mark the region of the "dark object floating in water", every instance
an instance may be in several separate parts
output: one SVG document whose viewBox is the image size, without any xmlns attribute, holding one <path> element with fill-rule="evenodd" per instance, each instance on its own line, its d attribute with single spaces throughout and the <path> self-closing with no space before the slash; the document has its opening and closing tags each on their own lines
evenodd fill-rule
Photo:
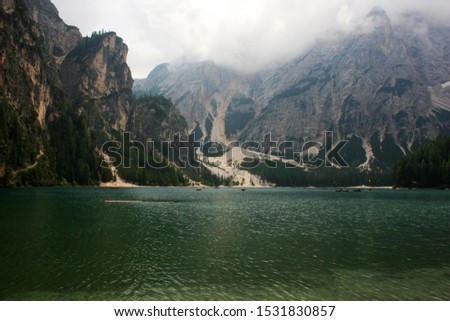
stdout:
<svg viewBox="0 0 450 321">
<path fill-rule="evenodd" d="M 117 204 L 126 203 L 132 203 L 130 204 L 137 203 L 176 203 L 180 202 L 179 200 L 161 199 L 152 199 L 148 200 L 106 200 L 103 202 L 108 203 L 113 203 Z"/>
<path fill-rule="evenodd" d="M 202 189 L 201 188 L 197 188 L 197 191 L 202 191 Z"/>
<path fill-rule="evenodd" d="M 353 192 L 356 192 L 359 193 L 363 191 L 360 189 L 354 189 Z"/>
<path fill-rule="evenodd" d="M 105 200 L 105 203 L 141 203 L 144 201 L 140 200 Z"/>
<path fill-rule="evenodd" d="M 242 192 L 243 190 L 243 192 L 247 190 L 245 189 L 241 189 Z"/>
<path fill-rule="evenodd" d="M 341 188 L 339 189 L 337 189 L 336 192 L 343 193 L 347 193 L 348 191 L 348 190 Z"/>
</svg>

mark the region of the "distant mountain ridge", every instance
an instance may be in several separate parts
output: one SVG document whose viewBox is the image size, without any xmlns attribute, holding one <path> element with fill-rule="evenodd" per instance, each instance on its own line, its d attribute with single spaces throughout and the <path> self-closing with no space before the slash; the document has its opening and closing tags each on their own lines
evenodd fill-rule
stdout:
<svg viewBox="0 0 450 321">
<path fill-rule="evenodd" d="M 365 167 L 378 166 L 390 166 L 401 156 L 412 151 L 423 142 L 433 139 L 441 133 L 450 132 L 450 115 L 445 94 L 437 87 L 450 81 L 450 28 L 433 22 L 418 14 L 405 14 L 401 22 L 393 26 L 385 11 L 377 6 L 368 14 L 364 22 L 356 31 L 330 39 L 318 41 L 310 50 L 294 60 L 275 70 L 258 73 L 250 76 L 207 62 L 180 64 L 164 64 L 155 68 L 146 79 L 134 81 L 134 92 L 164 94 L 172 99 L 188 122 L 190 129 L 203 134 L 203 138 L 225 142 L 236 139 L 261 141 L 264 134 L 270 132 L 278 141 L 293 140 L 299 148 L 306 140 L 322 140 L 325 131 L 333 131 L 337 139 L 348 139 L 357 164 Z"/>
</svg>

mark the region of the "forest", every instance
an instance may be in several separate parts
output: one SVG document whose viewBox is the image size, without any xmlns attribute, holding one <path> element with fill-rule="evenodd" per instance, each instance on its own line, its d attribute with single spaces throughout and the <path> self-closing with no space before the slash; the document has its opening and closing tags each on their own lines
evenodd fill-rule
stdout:
<svg viewBox="0 0 450 321">
<path fill-rule="evenodd" d="M 440 136 L 433 141 L 423 145 L 414 152 L 398 161 L 394 169 L 394 180 L 395 186 L 410 188 L 450 188 L 450 136 Z"/>
<path fill-rule="evenodd" d="M 260 163 L 256 160 L 260 165 L 248 164 L 241 165 L 244 168 L 250 168 L 250 172 L 261 177 L 265 181 L 270 182 L 278 186 L 295 187 L 336 187 L 359 186 L 363 185 L 370 186 L 388 186 L 392 185 L 392 171 L 389 169 L 382 169 L 376 168 L 370 171 L 362 170 L 356 167 L 340 168 L 327 168 L 323 167 L 317 168 L 303 168 L 288 166 L 281 162 L 274 162 L 266 160 Z M 269 164 L 264 163 L 269 162 Z"/>
</svg>

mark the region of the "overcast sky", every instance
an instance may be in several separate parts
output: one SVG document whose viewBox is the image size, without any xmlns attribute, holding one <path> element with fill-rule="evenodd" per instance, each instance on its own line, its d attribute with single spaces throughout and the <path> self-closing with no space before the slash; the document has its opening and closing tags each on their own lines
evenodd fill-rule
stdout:
<svg viewBox="0 0 450 321">
<path fill-rule="evenodd" d="M 251 72 L 293 58 L 328 30 L 351 30 L 375 5 L 381 5 L 394 20 L 403 11 L 420 11 L 443 21 L 450 21 L 450 0 L 257 0 L 70 0 L 52 0 L 66 23 L 79 27 L 83 35 L 89 35 L 95 30 L 115 31 L 129 46 L 128 62 L 135 78 L 143 78 L 158 64 L 184 58 L 189 61 L 206 60 L 213 60 L 217 63 L 230 66 L 245 72 Z"/>
</svg>

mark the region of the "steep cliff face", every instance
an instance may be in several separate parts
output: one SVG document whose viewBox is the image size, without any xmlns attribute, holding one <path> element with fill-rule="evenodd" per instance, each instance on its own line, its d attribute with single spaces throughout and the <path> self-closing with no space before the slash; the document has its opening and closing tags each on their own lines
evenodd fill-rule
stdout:
<svg viewBox="0 0 450 321">
<path fill-rule="evenodd" d="M 114 130 L 120 132 L 125 130 L 132 103 L 132 89 L 133 81 L 129 67 L 126 63 L 128 48 L 114 32 L 84 38 L 66 57 L 60 68 L 59 76 L 70 101 L 74 102 L 76 108 L 83 108 L 90 112 L 94 109 L 104 116 L 105 125 L 101 127 L 108 132 L 108 125 Z"/>
<path fill-rule="evenodd" d="M 2 0 L 0 8 L 0 88 L 2 96 L 0 100 L 0 186 L 7 185 L 75 184 L 90 185 L 113 179 L 109 170 L 100 168 L 103 157 L 101 148 L 104 143 L 111 140 L 119 140 L 122 133 L 131 129 L 136 130 L 135 137 L 150 137 L 155 140 L 166 139 L 175 130 L 186 133 L 186 122 L 168 99 L 155 104 L 143 99 L 136 101 L 132 92 L 133 81 L 130 70 L 126 62 L 128 49 L 122 39 L 112 32 L 103 34 L 94 33 L 92 37 L 82 38 L 77 28 L 67 26 L 59 17 L 56 9 L 49 0 Z M 156 173 L 148 174 L 143 170 L 140 177 L 152 177 L 151 182 L 158 183 L 183 184 L 183 177 L 173 169 L 167 175 L 174 176 L 169 180 L 164 180 L 164 174 Z M 131 179 L 137 179 L 132 171 Z"/>
<path fill-rule="evenodd" d="M 179 107 L 182 114 L 186 119 L 190 128 L 195 128 L 203 133 L 203 138 L 210 137 L 214 140 L 225 137 L 224 120 L 227 108 L 241 86 L 241 81 L 242 77 L 232 71 L 217 66 L 212 62 L 204 62 L 195 64 L 185 64 L 175 65 L 163 64 L 155 68 L 146 80 L 136 81 L 135 90 L 137 93 L 141 92 L 153 94 L 161 94 L 172 98 L 175 105 Z"/>
<path fill-rule="evenodd" d="M 34 23 L 27 15 L 24 3 L 19 1 L 2 1 L 0 12 L 0 35 L 1 39 L 0 60 L 0 89 L 2 97 L 0 101 L 0 168 L 0 179 L 13 180 L 19 175 L 22 169 L 36 167 L 39 160 L 44 163 L 43 153 L 48 141 L 45 121 L 47 109 L 54 104 L 52 89 L 56 82 L 54 74 L 46 61 L 46 53 L 40 44 Z"/>
<path fill-rule="evenodd" d="M 410 14 L 405 14 L 402 21 L 396 27 L 396 32 L 404 45 L 408 59 L 418 73 L 423 83 L 432 86 L 448 82 L 450 78 L 450 28 L 429 20 L 425 17 L 419 14 Z"/>
<path fill-rule="evenodd" d="M 148 79 L 136 82 L 135 90 L 163 93 L 173 98 L 175 103 L 187 118 L 191 129 L 198 123 L 207 128 L 208 118 L 213 119 L 209 124 L 216 140 L 225 141 L 232 138 L 261 141 L 264 135 L 270 132 L 275 139 L 295 141 L 299 149 L 306 140 L 322 140 L 325 131 L 333 131 L 336 139 L 351 139 L 352 154 L 363 155 L 356 161 L 361 165 L 370 166 L 374 164 L 387 167 L 400 156 L 411 151 L 419 144 L 449 130 L 448 111 L 441 103 L 436 103 L 444 93 L 433 92 L 433 102 L 430 87 L 443 84 L 450 80 L 449 60 L 450 28 L 432 23 L 419 15 L 413 14 L 405 15 L 404 20 L 400 25 L 392 25 L 388 15 L 380 8 L 375 8 L 367 16 L 363 24 L 354 32 L 319 41 L 309 51 L 278 69 L 246 77 L 219 67 L 214 68 L 229 76 L 223 86 L 215 86 L 212 91 L 202 90 L 206 84 L 213 83 L 216 78 L 213 74 L 196 71 L 199 64 L 179 67 L 173 66 L 163 66 L 150 73 Z M 201 106 L 212 105 L 215 97 L 222 97 L 219 114 L 212 108 L 199 108 L 193 113 L 192 95 Z"/>
<path fill-rule="evenodd" d="M 56 81 L 55 75 L 52 71 L 51 66 L 45 61 L 46 53 L 41 45 L 34 25 L 26 15 L 26 9 L 20 1 L 17 3 L 10 1 L 6 1 L 5 9 L 2 13 L 2 22 L 0 26 L 2 30 L 1 66 L 0 77 L 4 93 L 10 96 L 11 100 L 10 102 L 17 107 L 29 103 L 34 106 L 40 126 L 44 125 L 47 106 L 51 105 L 52 101 L 50 90 L 50 84 Z M 22 84 L 27 84 L 28 91 L 20 93 Z"/>
<path fill-rule="evenodd" d="M 49 53 L 54 57 L 57 64 L 61 64 L 67 54 L 78 44 L 82 37 L 82 36 L 78 28 L 66 25 L 60 17 L 57 9 L 51 2 L 50 0 L 24 0 L 25 3 L 28 9 L 29 14 L 36 23 L 44 39 L 44 43 L 48 48 Z"/>
</svg>

